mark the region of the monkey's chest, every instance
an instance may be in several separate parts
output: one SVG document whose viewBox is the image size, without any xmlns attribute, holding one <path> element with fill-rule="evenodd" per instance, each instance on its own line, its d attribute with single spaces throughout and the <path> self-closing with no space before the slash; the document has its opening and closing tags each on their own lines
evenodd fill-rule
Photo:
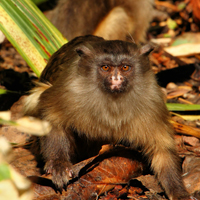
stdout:
<svg viewBox="0 0 200 200">
<path fill-rule="evenodd" d="M 93 114 L 89 115 L 85 115 L 81 117 L 79 117 L 73 122 L 73 126 L 77 131 L 79 134 L 83 134 L 87 136 L 89 138 L 98 138 L 107 139 L 110 141 L 117 142 L 122 140 L 126 135 L 131 133 L 130 132 L 131 122 L 126 120 L 125 122 L 123 118 L 119 117 L 111 116 L 99 114 Z"/>
</svg>

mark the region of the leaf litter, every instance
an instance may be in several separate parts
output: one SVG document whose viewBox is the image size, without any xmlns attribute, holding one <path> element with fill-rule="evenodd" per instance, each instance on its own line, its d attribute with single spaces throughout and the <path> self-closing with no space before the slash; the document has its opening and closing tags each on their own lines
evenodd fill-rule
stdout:
<svg viewBox="0 0 200 200">
<path fill-rule="evenodd" d="M 148 166 L 141 158 L 138 152 L 132 152 L 128 149 L 120 146 L 112 147 L 108 145 L 103 147 L 106 148 L 96 156 L 83 161 L 74 165 L 75 177 L 67 187 L 67 190 L 59 191 L 52 185 L 51 177 L 44 175 L 42 170 L 43 164 L 38 157 L 37 139 L 25 131 L 19 131 L 14 127 L 7 125 L 1 125 L 0 130 L 1 137 L 5 138 L 9 141 L 13 148 L 8 154 L 1 153 L 0 166 L 0 178 L 2 169 L 6 175 L 0 183 L 5 183 L 3 190 L 7 191 L 6 187 L 15 195 L 20 198 L 19 191 L 24 188 L 28 195 L 26 199 L 115 199 L 166 199 L 164 192 L 151 172 L 147 170 Z M 150 41 L 157 44 L 158 48 L 152 53 L 151 57 L 152 67 L 165 94 L 167 103 L 179 103 L 183 105 L 190 104 L 200 104 L 200 90 L 199 67 L 200 59 L 199 44 L 200 2 L 193 0 L 167 1 L 156 1 L 156 8 L 160 11 L 167 13 L 168 17 L 165 19 L 156 20 L 152 22 L 148 35 Z M 194 193 L 198 198 L 200 193 L 200 131 L 199 111 L 176 111 L 172 116 L 173 125 L 176 132 L 175 140 L 178 152 L 182 160 L 183 177 L 186 187 L 190 193 Z M 19 92 L 8 97 L 2 92 L 0 100 L 0 110 L 7 110 L 12 105 L 11 110 L 14 116 L 13 120 L 20 118 L 20 100 L 17 102 L 21 95 L 28 91 L 32 86 L 31 80 L 36 79 L 33 73 L 21 57 L 6 39 L 0 46 L 0 76 L 1 82 L 0 89 L 15 91 Z M 16 170 L 25 177 L 29 178 L 24 180 L 20 186 L 21 175 L 18 179 L 19 186 L 16 185 L 15 178 L 10 175 L 12 170 Z M 32 183 L 32 194 L 30 187 L 30 179 Z M 28 83 L 25 88 L 24 82 Z M 5 145 L 9 144 L 4 140 Z M 188 116 L 193 119 L 188 120 Z"/>
</svg>

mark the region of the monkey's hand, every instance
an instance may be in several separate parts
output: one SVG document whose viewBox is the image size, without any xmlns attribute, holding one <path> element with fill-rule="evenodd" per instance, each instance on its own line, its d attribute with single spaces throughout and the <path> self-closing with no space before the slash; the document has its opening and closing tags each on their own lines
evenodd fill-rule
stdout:
<svg viewBox="0 0 200 200">
<path fill-rule="evenodd" d="M 72 164 L 70 162 L 61 160 L 57 159 L 59 160 L 53 160 L 47 161 L 44 168 L 47 174 L 52 174 L 52 181 L 58 189 L 62 189 L 64 186 L 68 184 L 69 180 L 73 178 Z"/>
</svg>

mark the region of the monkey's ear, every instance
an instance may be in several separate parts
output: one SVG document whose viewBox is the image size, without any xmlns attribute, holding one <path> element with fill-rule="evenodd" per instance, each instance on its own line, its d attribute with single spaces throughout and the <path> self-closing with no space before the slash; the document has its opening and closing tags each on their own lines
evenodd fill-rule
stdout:
<svg viewBox="0 0 200 200">
<path fill-rule="evenodd" d="M 151 44 L 147 44 L 145 45 L 141 47 L 140 46 L 139 53 L 141 55 L 148 55 L 152 52 L 150 51 L 153 51 L 155 47 Z"/>
<path fill-rule="evenodd" d="M 80 45 L 77 49 L 76 47 L 76 50 L 75 50 L 80 57 L 86 56 L 91 54 L 92 53 L 90 49 L 87 47 L 83 45 L 81 47 Z"/>
</svg>

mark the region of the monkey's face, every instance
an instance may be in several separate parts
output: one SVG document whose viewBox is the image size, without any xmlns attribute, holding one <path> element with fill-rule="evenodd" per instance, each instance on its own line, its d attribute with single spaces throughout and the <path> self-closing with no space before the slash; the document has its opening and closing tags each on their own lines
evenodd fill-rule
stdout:
<svg viewBox="0 0 200 200">
<path fill-rule="evenodd" d="M 102 42 L 95 43 L 88 45 L 83 45 L 76 49 L 76 51 L 80 57 L 78 65 L 78 74 L 87 78 L 87 83 L 89 79 L 89 84 L 96 85 L 104 92 L 114 94 L 124 93 L 129 91 L 133 88 L 143 83 L 144 75 L 150 68 L 148 61 L 148 55 L 151 50 L 151 48 L 147 46 L 143 46 L 142 48 L 138 48 L 135 44 L 121 41 L 100 41 Z"/>
<path fill-rule="evenodd" d="M 129 77 L 132 77 L 133 75 L 133 66 L 125 64 L 123 64 L 115 66 L 107 64 L 103 65 L 98 67 L 98 75 L 100 80 L 103 80 L 102 84 L 101 84 L 106 91 L 113 93 L 119 93 L 124 92 L 127 90 L 129 81 Z"/>
</svg>

